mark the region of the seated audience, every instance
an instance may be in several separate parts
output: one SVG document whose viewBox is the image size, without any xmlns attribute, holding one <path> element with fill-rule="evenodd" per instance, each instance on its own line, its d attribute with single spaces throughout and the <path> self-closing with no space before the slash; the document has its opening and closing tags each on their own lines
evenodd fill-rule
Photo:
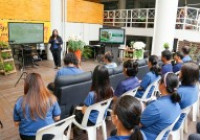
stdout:
<svg viewBox="0 0 200 140">
<path fill-rule="evenodd" d="M 92 78 L 92 83 L 91 90 L 86 98 L 84 102 L 84 105 L 81 111 L 81 112 L 76 111 L 76 120 L 80 123 L 82 122 L 83 116 L 84 115 L 87 108 L 88 107 L 96 103 L 113 97 L 113 90 L 110 84 L 109 74 L 108 69 L 104 66 L 98 65 L 94 70 Z M 92 111 L 90 114 L 88 122 L 88 126 L 92 126 L 95 125 L 98 114 L 98 112 L 96 111 Z"/>
<path fill-rule="evenodd" d="M 180 72 L 180 77 L 181 85 L 178 89 L 178 94 L 180 95 L 181 99 L 180 105 L 181 109 L 183 109 L 191 105 L 197 101 L 198 97 L 198 93 L 199 91 L 197 83 L 198 83 L 199 78 L 199 69 L 198 65 L 192 62 L 189 62 L 184 64 Z"/>
<path fill-rule="evenodd" d="M 104 59 L 105 66 L 106 68 L 111 69 L 118 67 L 116 66 L 118 65 L 114 62 L 113 61 L 113 57 L 112 53 L 108 51 L 108 52 L 105 53 L 104 57 L 103 61 Z"/>
<path fill-rule="evenodd" d="M 125 80 L 120 82 L 117 87 L 114 93 L 115 96 L 118 97 L 119 97 L 126 92 L 131 90 L 139 86 L 139 81 L 137 77 L 136 76 L 138 72 L 138 63 L 132 60 L 129 60 L 125 62 L 124 61 L 123 68 L 124 66 L 123 71 L 124 75 L 128 78 Z"/>
<path fill-rule="evenodd" d="M 189 46 L 184 46 L 182 49 L 182 51 L 184 55 L 183 59 L 181 60 L 185 63 L 186 62 L 192 61 L 191 57 L 189 56 L 190 50 Z"/>
<path fill-rule="evenodd" d="M 197 85 L 199 78 L 199 66 L 192 62 L 187 62 L 189 63 L 185 63 L 182 68 L 179 75 L 180 77 L 181 84 L 179 88 L 178 89 L 178 94 L 179 94 L 181 98 L 180 105 L 181 109 L 184 109 L 194 104 L 198 99 L 199 89 Z M 174 130 L 177 130 L 181 125 L 186 116 L 186 114 L 181 114 L 180 118 L 179 119 L 174 128 Z"/>
<path fill-rule="evenodd" d="M 116 136 L 111 136 L 113 137 L 108 138 L 108 140 L 142 140 L 146 139 L 144 135 L 140 130 L 139 126 L 142 109 L 141 103 L 135 98 L 127 95 L 127 96 L 120 97 L 117 101 L 111 116 L 112 117 L 112 121 L 115 126 L 117 130 L 117 132 Z"/>
<path fill-rule="evenodd" d="M 140 98 L 144 95 L 143 94 L 149 85 L 152 83 L 159 77 L 161 69 L 160 68 L 158 65 L 158 57 L 154 55 L 152 55 L 151 57 L 150 55 L 148 62 L 148 66 L 150 70 L 151 71 L 147 73 L 142 80 L 142 83 L 141 81 L 140 86 L 136 95 L 136 97 Z M 148 94 L 147 98 L 148 97 L 150 97 L 153 90 L 153 87 Z"/>
<path fill-rule="evenodd" d="M 73 75 L 79 74 L 84 72 L 79 68 L 78 61 L 78 60 L 74 53 L 69 53 L 65 55 L 64 61 L 65 67 L 62 68 L 57 72 L 56 77 L 62 76 Z"/>
<path fill-rule="evenodd" d="M 56 99 L 56 97 L 48 91 L 40 75 L 36 73 L 31 73 L 26 77 L 24 85 L 24 95 L 17 100 L 16 105 L 15 103 L 13 118 L 14 116 L 14 122 L 17 127 L 19 127 L 19 131 L 21 139 L 24 140 L 34 140 L 35 138 L 36 132 L 41 128 L 54 123 L 54 121 L 58 121 L 60 118 L 61 111 Z"/>
<path fill-rule="evenodd" d="M 83 70 L 80 69 L 78 65 L 78 60 L 74 53 L 70 53 L 66 54 L 66 55 L 64 59 L 64 62 L 65 66 L 58 71 L 55 78 L 57 78 L 61 76 L 74 75 L 78 74 L 83 73 Z M 51 83 L 47 86 L 49 90 L 54 91 L 55 87 L 55 85 L 53 81 L 52 83 Z"/>
<path fill-rule="evenodd" d="M 171 63 L 171 61 L 172 53 L 168 50 L 166 50 L 162 52 L 161 61 L 162 59 L 163 65 L 161 70 L 161 74 L 163 75 L 168 72 L 173 72 L 173 67 Z"/>
<path fill-rule="evenodd" d="M 179 116 L 181 112 L 181 109 L 179 103 L 181 99 L 179 95 L 179 94 L 176 93 L 179 83 L 178 77 L 173 73 L 165 73 L 167 74 L 163 75 L 159 84 L 159 90 L 161 94 L 161 97 L 160 97 L 156 100 L 150 103 L 146 108 L 142 114 L 141 118 L 141 122 L 142 130 L 147 138 L 147 139 L 151 140 L 155 140 L 156 138 L 162 130 L 171 125 Z M 165 135 L 163 139 L 165 140 L 167 137 L 167 135 Z"/>
<path fill-rule="evenodd" d="M 182 62 L 183 56 L 184 55 L 180 52 L 176 52 L 174 55 L 175 65 L 173 67 L 173 72 L 175 73 L 181 70 L 182 64 L 183 66 L 183 60 Z"/>
</svg>

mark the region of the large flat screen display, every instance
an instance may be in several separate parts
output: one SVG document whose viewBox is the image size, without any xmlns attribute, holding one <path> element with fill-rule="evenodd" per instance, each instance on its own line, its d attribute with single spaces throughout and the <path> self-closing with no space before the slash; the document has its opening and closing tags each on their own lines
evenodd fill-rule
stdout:
<svg viewBox="0 0 200 140">
<path fill-rule="evenodd" d="M 125 36 L 125 30 L 123 29 L 113 29 L 105 28 L 101 28 L 100 30 L 99 41 L 102 43 L 117 44 L 124 44 Z"/>
<path fill-rule="evenodd" d="M 43 43 L 44 41 L 44 24 L 42 23 L 14 23 L 10 22 L 9 25 L 9 40 L 11 43 L 12 44 L 24 44 L 39 43 Z"/>
</svg>

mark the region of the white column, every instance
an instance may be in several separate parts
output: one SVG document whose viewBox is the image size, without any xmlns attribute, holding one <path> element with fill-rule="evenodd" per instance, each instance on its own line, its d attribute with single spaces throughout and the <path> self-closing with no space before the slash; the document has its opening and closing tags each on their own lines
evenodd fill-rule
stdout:
<svg viewBox="0 0 200 140">
<path fill-rule="evenodd" d="M 50 14 L 51 28 L 52 32 L 54 29 L 57 29 L 60 35 L 63 37 L 62 24 L 62 0 L 50 0 L 51 4 L 50 2 Z M 48 56 L 48 60 L 53 60 L 52 54 L 51 53 L 49 49 L 49 44 L 48 46 L 48 50 L 47 54 Z"/>
<path fill-rule="evenodd" d="M 118 7 L 118 9 L 126 9 L 126 0 L 119 0 Z"/>
<path fill-rule="evenodd" d="M 154 25 L 154 34 L 153 39 L 152 54 L 154 54 L 160 56 L 162 51 L 164 50 L 163 44 L 166 43 L 168 43 L 170 47 L 170 50 L 172 50 L 173 46 L 174 39 L 175 33 L 175 28 L 177 12 L 178 4 L 178 0 L 156 0 L 155 18 Z"/>
</svg>

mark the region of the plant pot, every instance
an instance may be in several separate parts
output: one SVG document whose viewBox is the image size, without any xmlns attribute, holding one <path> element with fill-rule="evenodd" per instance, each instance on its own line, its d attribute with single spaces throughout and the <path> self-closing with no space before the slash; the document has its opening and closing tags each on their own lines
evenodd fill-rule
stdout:
<svg viewBox="0 0 200 140">
<path fill-rule="evenodd" d="M 74 53 L 77 58 L 79 61 L 80 63 L 81 61 L 82 51 L 80 50 L 74 51 L 70 50 L 68 51 Z"/>
<path fill-rule="evenodd" d="M 133 54 L 133 58 L 136 59 L 140 60 L 144 58 L 144 50 L 142 49 L 140 50 L 135 50 Z"/>
</svg>

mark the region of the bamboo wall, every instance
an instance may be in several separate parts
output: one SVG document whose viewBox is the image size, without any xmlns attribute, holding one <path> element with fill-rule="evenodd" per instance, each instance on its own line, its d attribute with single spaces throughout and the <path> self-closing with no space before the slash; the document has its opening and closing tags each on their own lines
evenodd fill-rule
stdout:
<svg viewBox="0 0 200 140">
<path fill-rule="evenodd" d="M 80 0 L 68 0 L 67 9 L 67 21 L 70 22 L 88 23 L 99 24 L 103 24 L 103 14 L 104 8 L 102 4 Z"/>
<path fill-rule="evenodd" d="M 15 20 L 20 20 L 37 21 L 50 21 L 50 0 L 0 0 L 0 19 Z"/>
</svg>

